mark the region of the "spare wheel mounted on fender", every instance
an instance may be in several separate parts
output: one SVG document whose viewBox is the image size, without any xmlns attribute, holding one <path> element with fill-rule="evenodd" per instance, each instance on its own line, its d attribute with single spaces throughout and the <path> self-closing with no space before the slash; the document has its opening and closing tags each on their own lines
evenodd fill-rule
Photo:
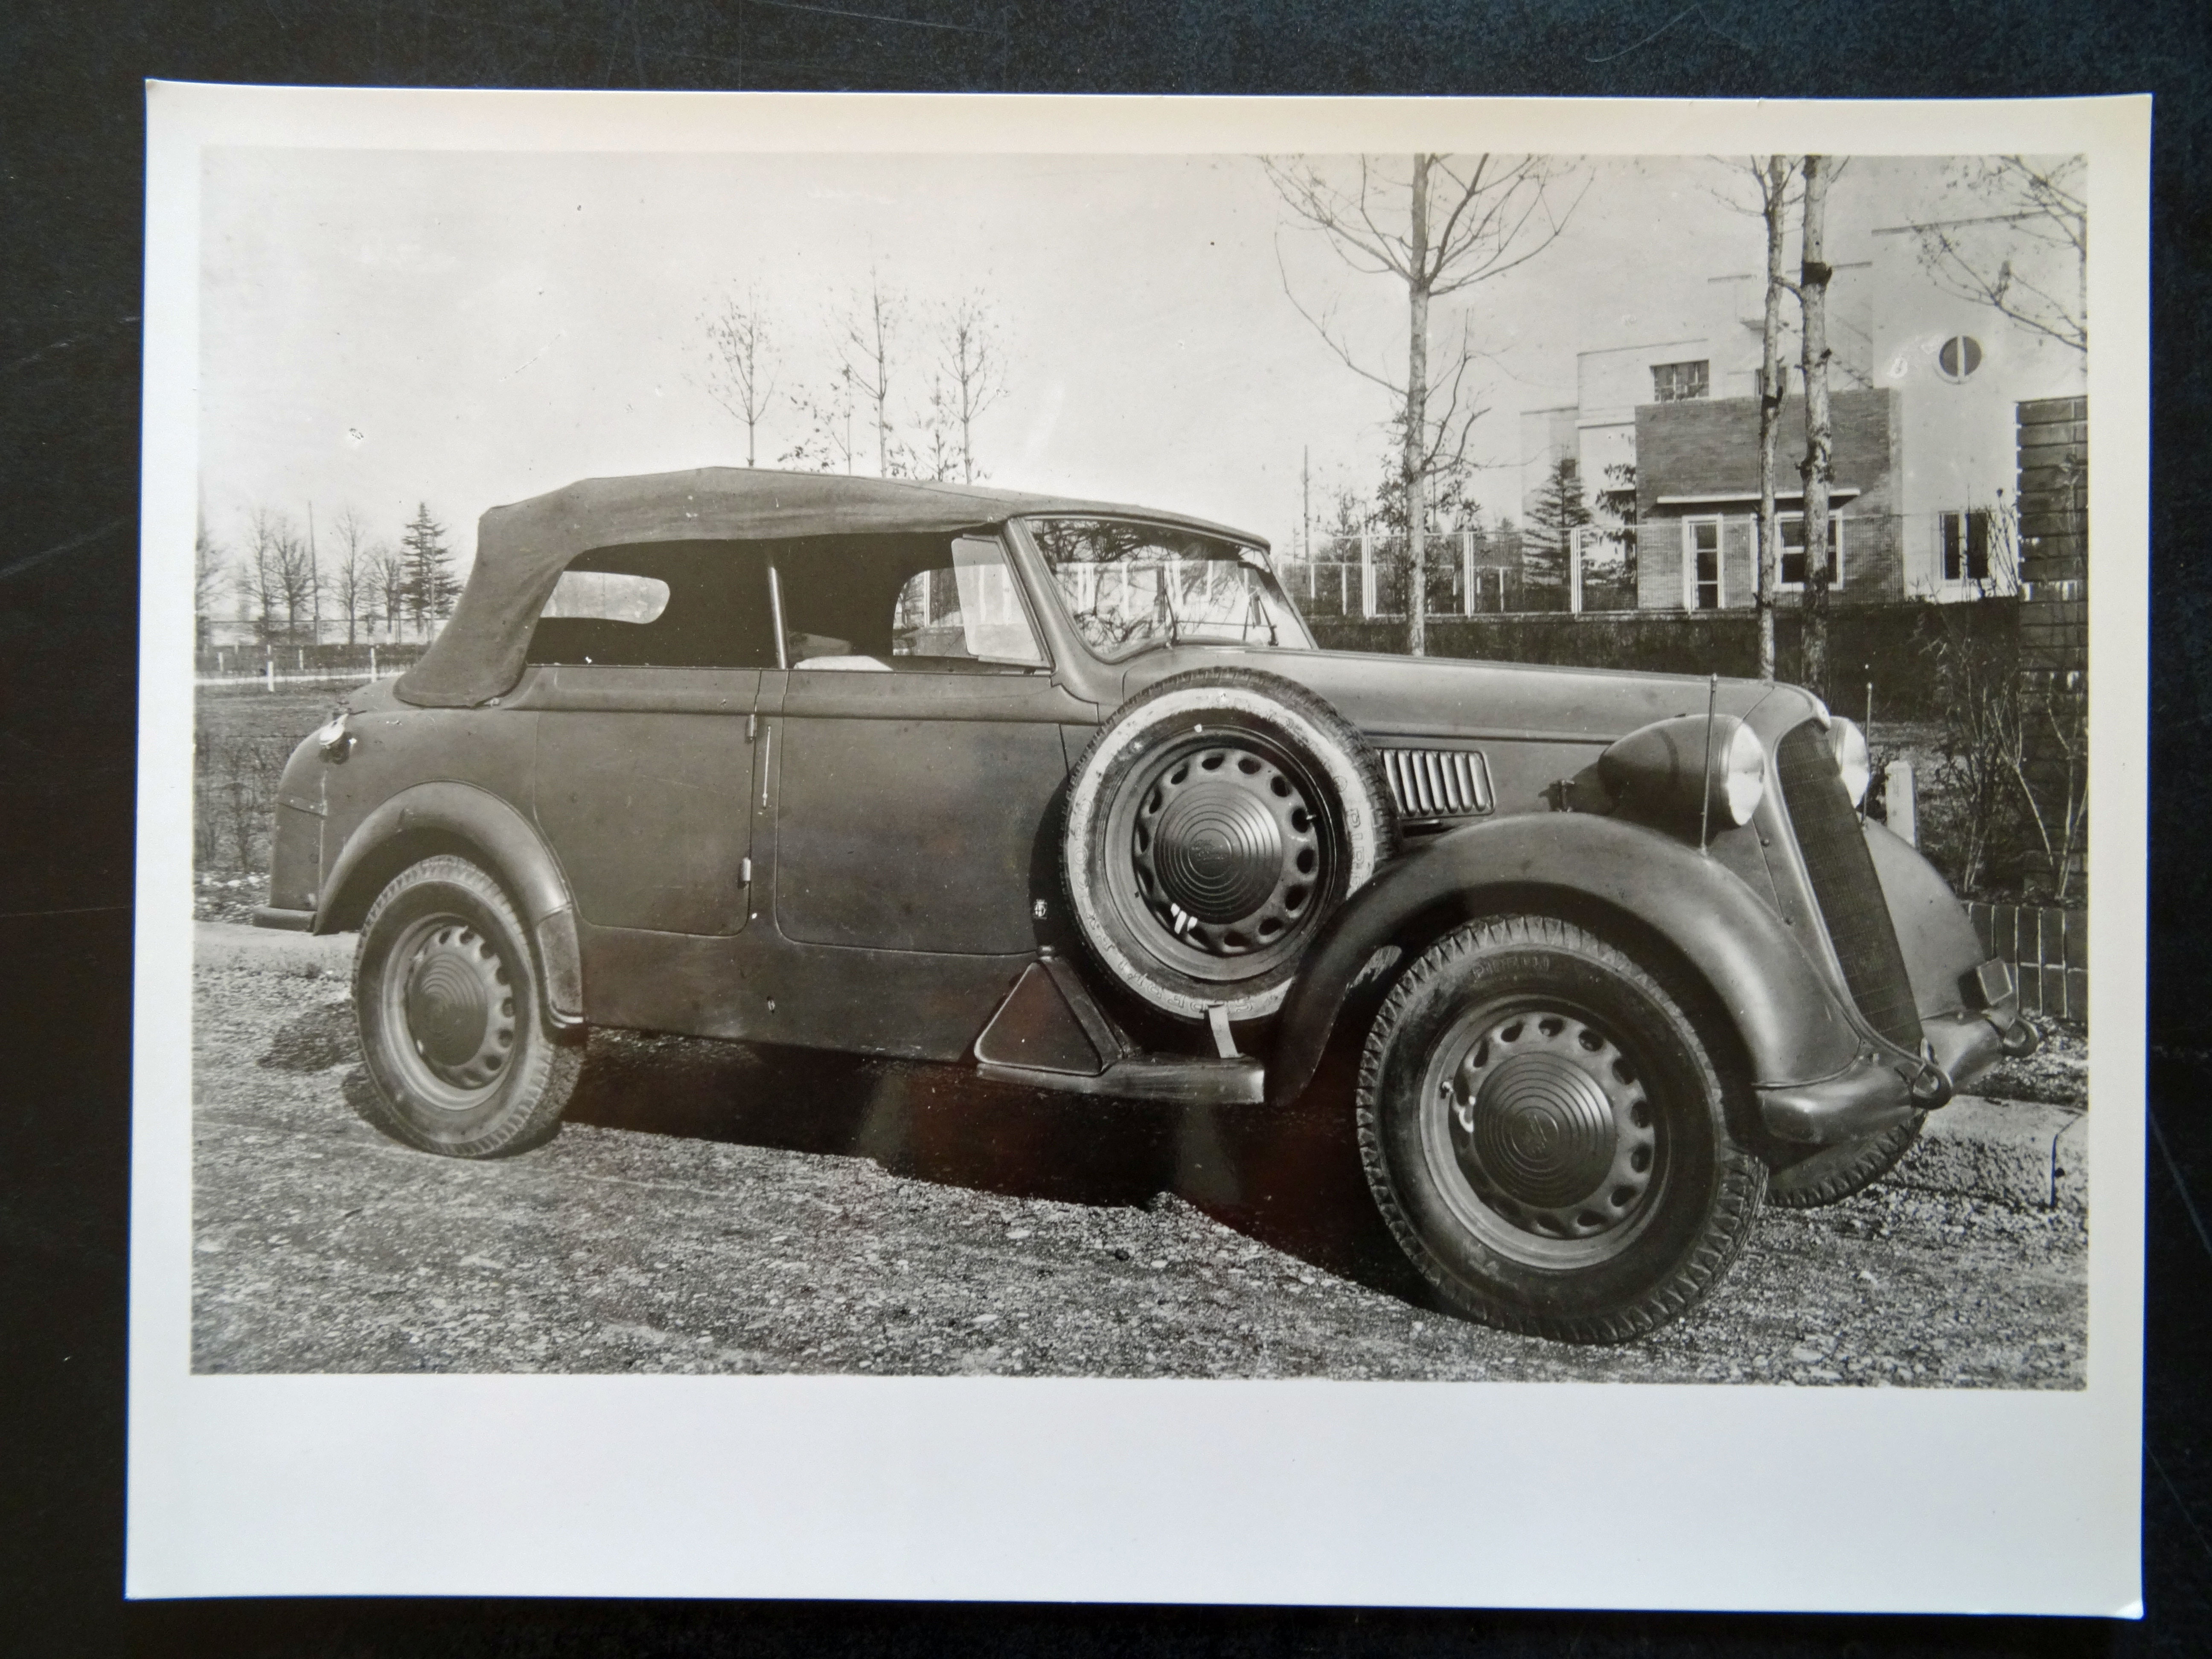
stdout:
<svg viewBox="0 0 2212 1659">
<path fill-rule="evenodd" d="M 1231 1020 L 1261 1018 L 1279 1008 L 1306 947 L 1325 918 L 1396 851 L 1396 813 L 1378 762 L 1361 735 L 1322 698 L 1278 674 L 1227 667 L 1173 675 L 1131 698 L 1104 723 L 1076 765 L 1067 798 L 1061 867 L 1082 938 L 1112 978 L 1154 1007 L 1197 1021 L 1218 1004 Z"/>
</svg>

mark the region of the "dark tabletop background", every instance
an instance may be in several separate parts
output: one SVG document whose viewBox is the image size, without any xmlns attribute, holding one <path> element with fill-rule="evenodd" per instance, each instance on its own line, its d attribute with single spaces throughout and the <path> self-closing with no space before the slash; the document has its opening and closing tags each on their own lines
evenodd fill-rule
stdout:
<svg viewBox="0 0 2212 1659">
<path fill-rule="evenodd" d="M 2205 432 L 2211 426 L 2212 105 L 2206 97 L 2212 11 L 2199 0 L 2146 4 L 1620 0 L 996 4 L 985 0 L 17 0 L 0 15 L 0 1650 L 58 1654 L 599 1656 L 622 1654 L 1486 1655 L 2200 1653 L 2212 1643 L 2212 1498 L 2204 1378 L 2212 1353 L 2212 1000 L 2205 996 L 2208 797 L 2203 761 L 2212 667 Z M 139 320 L 144 77 L 356 85 L 1136 93 L 1965 97 L 2154 92 L 2151 1062 L 2145 1503 L 2147 1622 L 738 1603 L 317 1601 L 122 1604 Z M 1746 1452 L 1743 1501 L 1818 1502 Z"/>
</svg>

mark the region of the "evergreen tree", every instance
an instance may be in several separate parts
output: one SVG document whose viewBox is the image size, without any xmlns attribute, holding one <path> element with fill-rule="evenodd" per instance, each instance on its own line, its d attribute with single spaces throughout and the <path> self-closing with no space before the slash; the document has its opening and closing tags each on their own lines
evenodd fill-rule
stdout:
<svg viewBox="0 0 2212 1659">
<path fill-rule="evenodd" d="M 1596 538 L 1585 538 L 1586 555 L 1595 539 L 1605 550 L 1599 580 L 1625 588 L 1627 605 L 1633 605 L 1637 583 L 1638 519 L 1636 465 L 1630 462 L 1610 465 L 1605 470 L 1607 487 L 1597 494 L 1594 509 L 1599 529 Z M 1592 573 L 1586 568 L 1586 580 Z"/>
<path fill-rule="evenodd" d="M 1553 464 L 1534 496 L 1528 502 L 1528 520 L 1523 536 L 1523 568 L 1525 578 L 1530 588 L 1564 591 L 1568 580 L 1571 539 L 1575 530 L 1590 525 L 1593 517 L 1583 496 L 1577 458 L 1561 455 Z"/>
<path fill-rule="evenodd" d="M 407 613 L 419 632 L 427 636 L 430 624 L 449 616 L 460 586 L 451 571 L 452 553 L 444 542 L 447 529 L 430 515 L 426 503 L 419 503 L 417 514 L 409 523 L 401 538 L 405 574 L 404 591 Z"/>
</svg>

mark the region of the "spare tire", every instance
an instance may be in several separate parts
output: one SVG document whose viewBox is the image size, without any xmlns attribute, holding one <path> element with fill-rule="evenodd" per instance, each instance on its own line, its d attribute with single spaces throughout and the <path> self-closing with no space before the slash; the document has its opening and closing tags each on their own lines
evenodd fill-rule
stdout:
<svg viewBox="0 0 2212 1659">
<path fill-rule="evenodd" d="M 1194 671 L 1167 678 L 1129 700 L 1103 724 L 1075 766 L 1068 793 L 1062 846 L 1062 873 L 1080 934 L 1107 974 L 1150 1006 L 1197 1021 L 1217 1004 L 1234 1020 L 1263 1018 L 1279 1009 L 1305 949 L 1324 920 L 1396 850 L 1396 811 L 1377 759 L 1359 732 L 1321 697 L 1280 676 L 1237 667 Z"/>
</svg>

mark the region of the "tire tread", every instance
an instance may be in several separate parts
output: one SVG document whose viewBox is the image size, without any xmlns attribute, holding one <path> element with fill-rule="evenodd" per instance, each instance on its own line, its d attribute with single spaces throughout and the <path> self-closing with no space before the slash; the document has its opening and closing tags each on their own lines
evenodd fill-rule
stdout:
<svg viewBox="0 0 2212 1659">
<path fill-rule="evenodd" d="M 1358 1140 L 1364 1172 L 1388 1227 L 1425 1279 L 1453 1310 L 1489 1325 L 1519 1334 L 1586 1344 L 1615 1344 L 1646 1336 L 1690 1311 L 1712 1290 L 1738 1258 L 1755 1224 L 1768 1182 L 1765 1164 L 1723 1133 L 1717 1148 L 1718 1185 L 1711 1224 L 1674 1272 L 1632 1306 L 1604 1315 L 1558 1315 L 1534 1312 L 1476 1295 L 1439 1267 L 1396 1196 L 1386 1162 L 1381 1119 L 1382 1074 L 1391 1036 L 1427 983 L 1478 949 L 1528 948 L 1595 957 L 1641 992 L 1690 1024 L 1677 999 L 1632 959 L 1577 926 L 1548 915 L 1516 915 L 1467 923 L 1442 937 L 1400 975 L 1376 1014 L 1362 1051 L 1358 1081 Z M 1716 1090 L 1722 1085 L 1701 1042 L 1698 1057 Z"/>
<path fill-rule="evenodd" d="M 374 1127 L 404 1144 L 443 1155 L 479 1159 L 513 1156 L 539 1146 L 555 1136 L 581 1072 L 585 1050 L 578 1032 L 555 1032 L 541 1022 L 542 986 L 530 936 L 504 889 L 482 867 L 462 855 L 436 854 L 406 867 L 379 895 L 362 922 L 350 983 L 356 1018 L 374 988 L 363 984 L 364 969 L 380 923 L 393 905 L 427 884 L 441 883 L 459 889 L 483 907 L 514 936 L 529 968 L 529 1041 L 524 1047 L 531 1075 L 510 1085 L 533 1093 L 528 1109 L 499 1115 L 486 1133 L 465 1142 L 441 1142 L 424 1134 L 389 1100 L 372 1064 L 368 1068 L 370 1087 L 362 1092 L 360 1109 Z M 372 1040 L 364 1023 L 360 1036 L 365 1055 Z"/>
</svg>

